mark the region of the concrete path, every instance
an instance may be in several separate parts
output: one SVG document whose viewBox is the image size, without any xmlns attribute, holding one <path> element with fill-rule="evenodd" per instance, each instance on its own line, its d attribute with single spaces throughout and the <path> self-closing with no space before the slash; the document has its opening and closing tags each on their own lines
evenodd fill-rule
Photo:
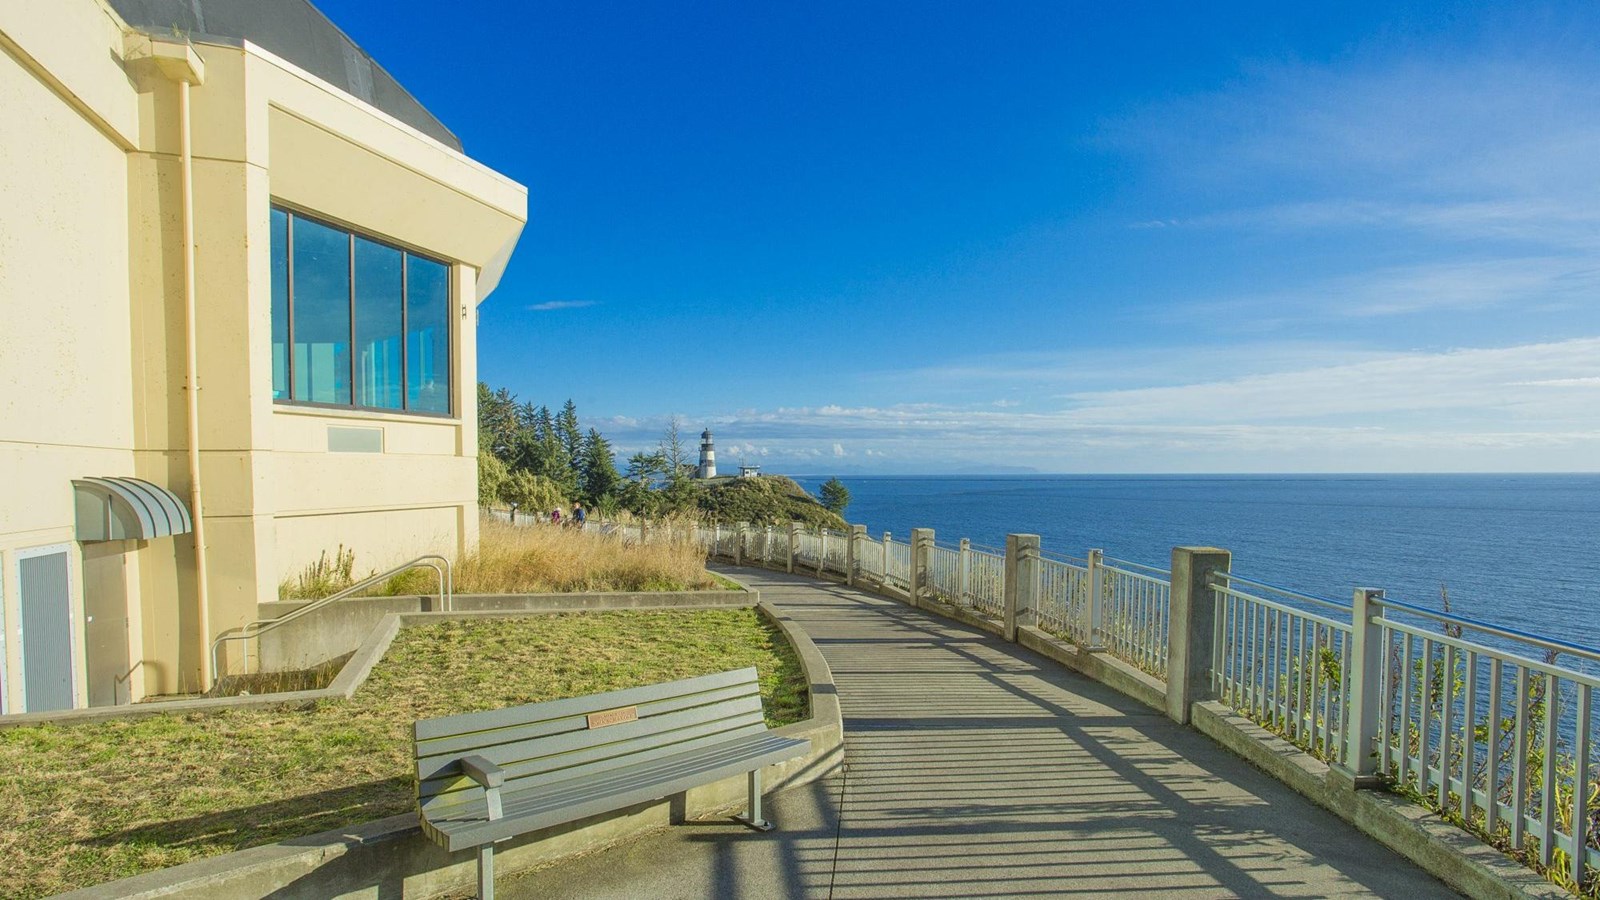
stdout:
<svg viewBox="0 0 1600 900">
<path fill-rule="evenodd" d="M 806 627 L 833 669 L 845 720 L 847 768 L 833 778 L 772 797 L 768 809 L 779 830 L 759 835 L 722 821 L 686 823 L 546 870 L 501 881 L 506 898 L 947 897 L 1153 895 L 1199 897 L 1456 896 L 1441 883 L 1190 729 L 1020 647 L 871 594 L 803 578 L 741 568 L 731 571 Z"/>
</svg>

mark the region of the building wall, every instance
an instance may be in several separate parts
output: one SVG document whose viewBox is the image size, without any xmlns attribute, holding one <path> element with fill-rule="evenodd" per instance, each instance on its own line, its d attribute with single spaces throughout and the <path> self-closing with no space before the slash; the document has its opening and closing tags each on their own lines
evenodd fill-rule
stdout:
<svg viewBox="0 0 1600 900">
<path fill-rule="evenodd" d="M 252 45 L 193 47 L 204 64 L 204 83 L 191 89 L 201 465 L 207 550 L 210 632 L 200 633 L 191 535 L 99 546 L 74 543 L 72 479 L 89 475 L 136 475 L 189 498 L 186 418 L 183 247 L 178 88 L 151 60 L 150 38 L 128 31 L 100 0 L 16 0 L 0 5 L 0 355 L 0 471 L 17 474 L 0 485 L 0 605 L 8 638 L 16 631 L 15 551 L 60 542 L 71 548 L 76 616 L 83 617 L 85 582 L 101 597 L 123 579 L 132 696 L 196 689 L 208 636 L 257 618 L 257 604 L 276 600 L 278 583 L 340 545 L 354 549 L 362 572 L 426 552 L 455 555 L 476 544 L 476 304 L 498 277 L 525 220 L 525 189 Z M 279 202 L 452 262 L 455 330 L 452 416 L 434 417 L 285 406 L 271 400 L 270 209 Z M 329 427 L 378 428 L 381 453 L 330 453 Z M 5 641 L 7 711 L 16 711 L 21 689 L 15 638 Z M 79 703 L 88 701 L 80 659 Z"/>
</svg>

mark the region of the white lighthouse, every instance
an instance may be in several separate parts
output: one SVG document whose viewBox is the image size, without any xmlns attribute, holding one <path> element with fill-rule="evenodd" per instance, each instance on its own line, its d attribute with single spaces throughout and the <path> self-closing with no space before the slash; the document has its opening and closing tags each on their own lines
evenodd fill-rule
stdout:
<svg viewBox="0 0 1600 900">
<path fill-rule="evenodd" d="M 701 435 L 700 456 L 697 477 L 704 479 L 716 478 L 715 456 L 712 432 L 707 428 Z"/>
</svg>

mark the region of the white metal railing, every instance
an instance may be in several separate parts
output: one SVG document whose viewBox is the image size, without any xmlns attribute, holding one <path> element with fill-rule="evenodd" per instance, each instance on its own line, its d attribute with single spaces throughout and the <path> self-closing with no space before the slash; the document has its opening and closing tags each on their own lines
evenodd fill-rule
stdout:
<svg viewBox="0 0 1600 900">
<path fill-rule="evenodd" d="M 1597 735 L 1600 651 L 1391 600 L 1377 599 L 1382 670 L 1377 743 L 1379 769 L 1403 789 L 1410 790 L 1514 851 L 1535 852 L 1542 866 L 1564 874 L 1571 884 L 1589 885 L 1600 866 L 1600 762 Z"/>
<path fill-rule="evenodd" d="M 1219 573 L 1214 589 L 1216 611 L 1212 667 L 1213 690 L 1220 699 L 1304 749 L 1331 763 L 1344 763 L 1348 721 L 1347 704 L 1352 631 L 1348 605 L 1287 590 L 1227 573 Z"/>
<path fill-rule="evenodd" d="M 886 534 L 883 542 L 885 582 L 903 589 L 909 589 L 911 568 L 911 548 L 909 544 L 894 541 Z"/>
<path fill-rule="evenodd" d="M 1045 630 L 1083 645 L 1090 645 L 1089 612 L 1089 561 L 1066 557 L 1058 558 L 1041 555 L 1040 563 L 1037 617 L 1039 626 Z"/>
<path fill-rule="evenodd" d="M 847 567 L 849 553 L 847 543 L 851 539 L 848 533 L 830 529 L 824 529 L 820 532 L 822 539 L 822 545 L 820 549 L 820 566 L 823 571 L 843 575 L 849 574 Z"/>
<path fill-rule="evenodd" d="M 1004 594 L 1005 560 L 1004 552 L 980 547 L 963 542 L 968 545 L 963 593 L 967 604 L 990 616 L 998 618 L 1004 615 Z"/>
<path fill-rule="evenodd" d="M 926 582 L 924 586 L 933 598 L 956 606 L 969 606 L 962 584 L 963 561 L 964 553 L 960 550 L 935 544 L 927 547 Z"/>
<path fill-rule="evenodd" d="M 1169 573 L 1165 570 L 1125 561 L 1106 558 L 1094 575 L 1101 580 L 1104 602 L 1100 635 L 1106 648 L 1114 655 L 1147 671 L 1165 677 L 1167 665 L 1171 586 Z"/>
</svg>

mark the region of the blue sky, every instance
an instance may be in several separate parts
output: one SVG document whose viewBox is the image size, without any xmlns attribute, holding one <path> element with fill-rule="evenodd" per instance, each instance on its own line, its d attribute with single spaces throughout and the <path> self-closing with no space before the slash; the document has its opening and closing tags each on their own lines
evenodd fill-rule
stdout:
<svg viewBox="0 0 1600 900">
<path fill-rule="evenodd" d="M 480 309 L 480 376 L 539 403 L 574 399 L 585 419 L 627 451 L 654 444 L 668 415 L 716 430 L 721 458 L 793 473 L 946 472 L 1000 465 L 1066 472 L 1589 471 L 1600 466 L 1600 5 L 1347 3 L 1317 11 L 1282 4 L 892 3 L 452 3 L 446 28 L 436 4 L 323 0 L 318 4 L 462 138 L 468 153 L 530 187 L 530 221 L 504 281 Z"/>
</svg>

